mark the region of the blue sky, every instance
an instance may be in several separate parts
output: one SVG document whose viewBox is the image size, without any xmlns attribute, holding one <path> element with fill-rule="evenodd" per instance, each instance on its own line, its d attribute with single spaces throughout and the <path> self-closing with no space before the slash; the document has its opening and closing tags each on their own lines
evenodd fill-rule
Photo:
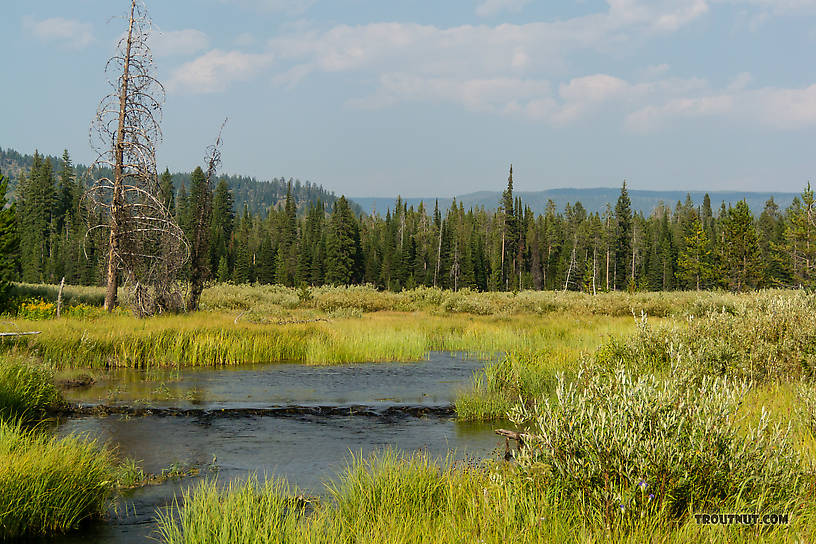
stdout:
<svg viewBox="0 0 816 544">
<path fill-rule="evenodd" d="M 560 0 L 421 0 L 393 2 L 378 0 L 146 0 L 155 30 L 152 44 L 159 76 L 167 88 L 159 163 L 174 170 L 190 170 L 199 163 L 224 117 L 231 119 L 224 132 L 223 171 L 267 178 L 284 176 L 307 179 L 349 196 L 443 196 L 503 188 L 509 163 L 514 163 L 516 187 L 523 190 L 569 187 L 619 186 L 624 178 L 637 189 L 799 191 L 816 172 L 816 62 L 816 0 Z M 93 160 L 87 131 L 99 100 L 107 91 L 104 66 L 123 30 L 127 0 L 5 1 L 0 26 L 3 41 L 0 113 L 0 145 L 29 153 L 35 148 L 58 155 L 65 146 L 80 163 Z"/>
</svg>

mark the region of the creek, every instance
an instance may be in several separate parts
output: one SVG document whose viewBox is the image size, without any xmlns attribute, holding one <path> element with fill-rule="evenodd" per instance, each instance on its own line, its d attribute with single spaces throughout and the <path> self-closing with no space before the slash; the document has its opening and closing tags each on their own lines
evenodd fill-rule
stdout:
<svg viewBox="0 0 816 544">
<path fill-rule="evenodd" d="M 496 455 L 504 440 L 492 433 L 493 426 L 456 422 L 452 408 L 458 390 L 467 386 L 474 372 L 484 364 L 449 353 L 433 352 L 424 361 L 407 363 L 372 363 L 336 366 L 309 366 L 298 364 L 250 365 L 213 369 L 113 370 L 101 376 L 89 387 L 65 390 L 64 397 L 80 409 L 55 424 L 56 434 L 81 433 L 115 447 L 120 456 L 136 460 L 146 473 L 159 474 L 172 465 L 184 470 L 195 469 L 198 474 L 125 492 L 105 521 L 92 523 L 79 532 L 56 540 L 65 543 L 133 543 L 156 537 L 155 511 L 170 505 L 181 492 L 205 478 L 216 478 L 222 484 L 257 474 L 259 478 L 281 477 L 306 495 L 325 495 L 325 483 L 344 470 L 352 454 L 364 455 L 389 447 L 405 452 L 423 450 L 435 457 L 484 459 Z"/>
</svg>

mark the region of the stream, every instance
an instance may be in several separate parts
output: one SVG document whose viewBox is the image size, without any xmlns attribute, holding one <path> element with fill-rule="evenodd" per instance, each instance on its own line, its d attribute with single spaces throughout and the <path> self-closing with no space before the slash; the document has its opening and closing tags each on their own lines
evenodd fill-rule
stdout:
<svg viewBox="0 0 816 544">
<path fill-rule="evenodd" d="M 128 413 L 84 414 L 66 418 L 54 426 L 58 435 L 80 433 L 115 446 L 121 456 L 137 460 L 145 472 L 158 474 L 171 465 L 199 468 L 200 474 L 126 492 L 105 521 L 93 523 L 81 531 L 55 540 L 64 543 L 133 543 L 156 537 L 155 511 L 172 504 L 175 496 L 204 478 L 216 478 L 220 483 L 244 479 L 255 472 L 262 481 L 266 476 L 282 478 L 306 495 L 325 495 L 324 483 L 342 471 L 352 455 L 365 455 L 389 446 L 405 452 L 423 450 L 436 457 L 479 458 L 492 457 L 504 441 L 492 433 L 493 425 L 457 423 L 450 412 L 458 390 L 467 386 L 474 372 L 484 364 L 449 353 L 433 352 L 425 361 L 406 363 L 372 363 L 336 366 L 308 366 L 300 364 L 251 365 L 220 368 L 142 371 L 117 369 L 98 377 L 92 386 L 64 391 L 67 401 L 88 409 L 101 405 Z"/>
</svg>

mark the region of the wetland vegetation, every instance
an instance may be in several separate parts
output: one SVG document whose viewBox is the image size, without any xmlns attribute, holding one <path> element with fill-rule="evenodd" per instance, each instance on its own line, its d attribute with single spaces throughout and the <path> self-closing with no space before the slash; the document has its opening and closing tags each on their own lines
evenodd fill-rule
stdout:
<svg viewBox="0 0 816 544">
<path fill-rule="evenodd" d="M 183 489 L 169 509 L 160 509 L 158 530 L 164 542 L 327 542 L 420 541 L 461 542 L 481 539 L 486 542 L 629 541 L 643 540 L 748 542 L 758 537 L 781 542 L 813 539 L 816 510 L 813 505 L 816 406 L 813 379 L 816 350 L 816 296 L 799 291 L 767 291 L 742 295 L 722 293 L 614 293 L 595 296 L 572 293 L 455 293 L 430 289 L 387 294 L 365 287 L 298 290 L 279 287 L 219 285 L 203 291 L 201 312 L 140 320 L 122 312 L 106 315 L 92 298 L 75 300 L 90 307 L 79 316 L 6 318 L 14 330 L 42 330 L 42 334 L 3 341 L 0 397 L 5 418 L 39 419 L 63 401 L 54 386 L 54 375 L 103 374 L 113 367 L 161 370 L 238 364 L 242 362 L 335 365 L 367 361 L 422 361 L 429 350 L 456 351 L 487 362 L 456 395 L 457 420 L 511 422 L 524 435 L 524 447 L 510 447 L 510 459 L 448 460 L 421 453 L 385 451 L 351 458 L 347 469 L 328 482 L 325 494 L 313 497 L 288 485 L 282 476 L 259 474 L 259 480 L 213 475 Z M 53 438 L 6 422 L 3 433 L 23 436 L 3 454 L 21 459 L 34 449 L 64 460 L 69 454 L 85 460 L 91 480 L 72 481 L 70 474 L 36 476 L 41 485 L 84 489 L 97 484 L 97 497 L 61 524 L 25 530 L 4 521 L 10 534 L 65 529 L 94 514 L 113 494 L 117 461 L 108 449 L 75 437 Z M 694 512 L 786 513 L 790 523 L 778 526 L 713 527 L 697 525 Z M 47 310 L 49 287 L 36 287 Z M 184 401 L 167 394 L 165 402 Z"/>
</svg>

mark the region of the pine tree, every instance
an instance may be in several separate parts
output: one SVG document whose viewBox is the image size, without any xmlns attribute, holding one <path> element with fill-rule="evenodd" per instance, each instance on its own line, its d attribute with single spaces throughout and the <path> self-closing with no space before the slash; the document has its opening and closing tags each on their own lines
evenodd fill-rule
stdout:
<svg viewBox="0 0 816 544">
<path fill-rule="evenodd" d="M 341 196 L 335 203 L 329 226 L 326 247 L 326 282 L 335 285 L 347 285 L 357 280 L 361 275 L 362 270 L 360 238 L 358 225 L 345 197 Z"/>
<path fill-rule="evenodd" d="M 221 270 L 221 259 L 225 259 L 228 273 L 223 277 L 229 277 L 229 269 L 231 260 L 230 245 L 233 233 L 235 215 L 233 208 L 234 204 L 233 197 L 226 180 L 222 178 L 217 184 L 213 196 L 213 207 L 211 227 L 211 262 Z M 219 271 L 219 282 L 222 277 Z"/>
<path fill-rule="evenodd" d="M 210 245 L 213 195 L 208 178 L 200 167 L 196 167 L 191 176 L 191 190 L 188 202 L 188 215 L 187 234 L 190 244 L 190 256 L 189 260 L 190 278 L 190 289 L 187 301 L 187 311 L 194 311 L 198 309 L 198 305 L 205 281 L 209 279 L 211 272 L 211 262 Z"/>
<path fill-rule="evenodd" d="M 614 217 L 615 221 L 614 242 L 614 271 L 613 288 L 619 289 L 628 285 L 630 277 L 632 249 L 632 222 L 631 201 L 629 197 L 625 180 L 622 186 L 620 195 L 615 207 Z"/>
<path fill-rule="evenodd" d="M 753 222 L 753 217 L 745 200 L 741 200 L 734 207 L 729 208 L 723 224 L 725 245 L 725 259 L 728 287 L 733 290 L 738 291 L 756 287 L 759 280 L 761 266 L 758 239 Z"/>
<path fill-rule="evenodd" d="M 684 248 L 678 260 L 679 274 L 682 280 L 699 290 L 707 286 L 713 274 L 713 268 L 711 262 L 711 250 L 709 241 L 702 223 L 699 218 L 693 218 L 690 233 L 685 239 Z"/>
<path fill-rule="evenodd" d="M 276 266 L 275 278 L 277 283 L 294 287 L 297 268 L 297 240 L 298 236 L 296 214 L 296 206 L 292 192 L 292 185 L 291 181 L 288 185 L 285 203 L 278 230 L 279 235 L 275 262 Z"/>
<path fill-rule="evenodd" d="M 0 172 L 0 313 L 7 311 L 10 297 L 10 282 L 18 279 L 18 260 L 19 242 L 16 222 L 15 205 L 8 206 L 7 196 L 8 188 L 8 181 Z"/>
<path fill-rule="evenodd" d="M 170 174 L 169 169 L 166 168 L 159 181 L 159 197 L 166 209 L 171 210 L 175 209 L 175 192 L 172 175 Z"/>
<path fill-rule="evenodd" d="M 508 180 L 507 187 L 502 195 L 501 208 L 504 218 L 501 243 L 501 280 L 503 289 L 511 289 L 511 282 L 516 286 L 516 261 L 517 239 L 518 235 L 517 230 L 517 221 L 515 203 L 513 196 L 513 169 L 511 164 Z"/>
<path fill-rule="evenodd" d="M 219 261 L 217 272 L 217 281 L 221 283 L 227 282 L 230 279 L 228 262 L 225 255 L 221 255 Z"/>
<path fill-rule="evenodd" d="M 788 212 L 788 220 L 785 232 L 785 245 L 788 255 L 791 269 L 793 273 L 793 279 L 798 285 L 812 286 L 816 280 L 816 197 L 809 182 L 801 194 L 801 199 L 796 197 Z"/>
<path fill-rule="evenodd" d="M 56 196 L 52 165 L 50 159 L 44 159 L 35 151 L 33 164 L 28 176 L 21 179 L 18 188 L 20 222 L 18 223 L 21 251 L 22 279 L 27 282 L 36 283 L 45 281 L 47 265 L 51 256 L 51 240 L 53 212 Z"/>
</svg>

